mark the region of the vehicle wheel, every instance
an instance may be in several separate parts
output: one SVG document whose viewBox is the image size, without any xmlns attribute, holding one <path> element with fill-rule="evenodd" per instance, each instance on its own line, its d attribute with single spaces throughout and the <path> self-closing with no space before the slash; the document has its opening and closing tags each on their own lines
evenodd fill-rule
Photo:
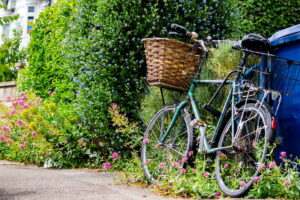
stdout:
<svg viewBox="0 0 300 200">
<path fill-rule="evenodd" d="M 238 197 L 244 195 L 258 179 L 260 169 L 264 166 L 265 158 L 267 154 L 271 138 L 273 138 L 273 132 L 271 126 L 272 118 L 272 114 L 267 110 L 257 106 L 253 102 L 240 107 L 235 115 L 234 120 L 229 119 L 222 132 L 218 143 L 218 147 L 230 147 L 230 148 L 217 152 L 216 159 L 216 169 L 215 167 L 217 181 L 220 188 L 226 195 L 233 197 Z M 234 126 L 234 133 L 232 133 L 232 126 Z"/>
<path fill-rule="evenodd" d="M 155 184 L 159 184 L 162 179 L 166 179 L 171 171 L 177 170 L 179 174 L 179 170 L 187 166 L 188 160 L 193 154 L 192 150 L 193 140 L 193 130 L 190 124 L 190 117 L 186 109 L 183 109 L 179 115 L 172 130 L 163 144 L 161 144 L 160 139 L 166 131 L 168 127 L 171 122 L 176 109 L 175 106 L 166 106 L 157 113 L 153 118 L 145 131 L 143 140 L 141 156 L 142 166 L 143 171 L 145 175 L 150 182 Z"/>
</svg>

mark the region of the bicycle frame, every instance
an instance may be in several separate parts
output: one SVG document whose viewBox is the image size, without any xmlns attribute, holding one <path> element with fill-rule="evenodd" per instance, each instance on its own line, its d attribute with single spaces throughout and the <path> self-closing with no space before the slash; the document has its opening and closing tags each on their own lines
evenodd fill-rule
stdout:
<svg viewBox="0 0 300 200">
<path fill-rule="evenodd" d="M 226 117 L 229 106 L 233 107 L 236 103 L 232 93 L 236 92 L 236 86 L 241 75 L 241 68 L 245 65 L 247 58 L 249 54 L 245 53 L 243 57 L 238 71 L 233 71 L 223 80 L 202 80 L 194 78 L 187 94 L 187 100 L 182 101 L 177 107 L 174 115 L 170 124 L 168 128 L 164 134 L 160 134 L 164 136 L 161 139 L 161 144 L 164 144 L 174 125 L 182 109 L 186 107 L 188 103 L 190 103 L 196 120 L 201 120 L 200 113 L 195 101 L 193 93 L 197 85 L 202 83 L 209 84 L 221 84 L 218 90 L 220 90 L 222 86 L 226 84 L 230 84 L 231 86 L 224 105 L 220 116 L 217 123 L 215 131 L 211 140 L 211 144 L 215 144 L 216 140 L 217 140 L 225 118 Z M 199 149 L 200 152 L 211 153 L 230 148 L 233 146 L 222 147 L 216 148 L 212 148 L 208 141 L 204 130 L 199 132 L 201 132 L 200 140 L 203 146 L 204 147 Z M 233 81 L 227 81 L 228 77 L 233 73 L 237 73 Z M 235 110 L 231 109 L 231 117 L 235 116 L 234 115 L 234 111 Z M 232 130 L 232 134 L 234 134 L 234 130 Z M 234 123 L 233 119 L 231 123 Z M 231 127 L 234 129 L 234 126 Z M 231 136 L 234 137 L 234 135 Z"/>
</svg>

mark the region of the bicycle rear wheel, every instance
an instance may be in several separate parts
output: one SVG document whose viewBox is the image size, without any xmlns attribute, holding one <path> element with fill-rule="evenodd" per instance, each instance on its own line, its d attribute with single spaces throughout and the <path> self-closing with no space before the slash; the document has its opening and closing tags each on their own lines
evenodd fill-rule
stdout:
<svg viewBox="0 0 300 200">
<path fill-rule="evenodd" d="M 176 170 L 179 171 L 186 166 L 190 157 L 194 153 L 192 152 L 193 138 L 193 131 L 190 125 L 190 117 L 186 109 L 182 110 L 178 117 L 174 126 L 163 145 L 160 141 L 167 129 L 171 122 L 175 112 L 176 108 L 175 106 L 166 106 L 157 113 L 153 118 L 145 131 L 143 140 L 141 156 L 142 166 L 143 171 L 145 175 L 150 182 L 155 184 L 159 184 L 162 179 L 166 179 L 169 175 L 169 172 Z"/>
<path fill-rule="evenodd" d="M 217 181 L 221 190 L 228 196 L 237 197 L 241 196 L 248 192 L 255 180 L 258 180 L 259 171 L 264 164 L 270 141 L 273 136 L 273 132 L 271 126 L 272 114 L 267 110 L 252 103 L 250 103 L 243 106 L 238 111 L 233 120 L 229 119 L 222 132 L 218 143 L 218 147 L 231 147 L 229 148 L 218 152 L 216 156 L 216 169 L 215 167 Z M 234 134 L 232 134 L 232 126 L 234 126 Z"/>
</svg>

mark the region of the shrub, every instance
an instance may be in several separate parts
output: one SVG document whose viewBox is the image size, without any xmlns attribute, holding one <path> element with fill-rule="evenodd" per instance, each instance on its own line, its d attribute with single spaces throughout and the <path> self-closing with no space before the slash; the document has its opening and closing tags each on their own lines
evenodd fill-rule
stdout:
<svg viewBox="0 0 300 200">
<path fill-rule="evenodd" d="M 241 19 L 241 31 L 244 33 L 249 33 L 251 32 L 260 34 L 266 37 L 270 36 L 280 29 L 286 28 L 293 25 L 299 24 L 300 22 L 299 14 L 300 10 L 300 1 L 293 1 L 271 0 L 244 0 L 239 3 Z"/>
<path fill-rule="evenodd" d="M 76 1 L 72 0 L 58 0 L 53 6 L 49 7 L 42 12 L 37 19 L 34 28 L 30 34 L 31 38 L 28 50 L 29 55 L 28 60 L 29 65 L 21 72 L 22 76 L 19 80 L 19 90 L 26 90 L 33 89 L 37 94 L 43 98 L 48 98 L 47 91 L 56 91 L 58 95 L 55 98 L 62 101 L 71 101 L 75 98 L 72 92 L 74 88 L 74 83 L 72 82 L 70 70 L 72 67 L 66 61 L 66 53 L 67 51 L 65 43 L 68 31 L 70 31 L 69 23 L 73 20 L 72 15 L 76 10 Z"/>
<path fill-rule="evenodd" d="M 13 30 L 13 38 L 3 38 L 3 44 L 1 44 L 0 49 L 0 81 L 7 81 L 16 80 L 17 76 L 17 68 L 15 68 L 15 63 L 22 62 L 24 61 L 26 56 L 26 52 L 25 50 L 20 48 L 21 39 L 22 31 L 17 29 L 18 30 Z"/>
</svg>

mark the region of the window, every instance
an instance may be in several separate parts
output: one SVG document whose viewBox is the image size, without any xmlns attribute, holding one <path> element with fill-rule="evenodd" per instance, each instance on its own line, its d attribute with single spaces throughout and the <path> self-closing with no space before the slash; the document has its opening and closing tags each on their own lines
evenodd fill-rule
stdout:
<svg viewBox="0 0 300 200">
<path fill-rule="evenodd" d="M 28 12 L 30 13 L 34 13 L 35 11 L 35 6 L 28 6 Z"/>
<path fill-rule="evenodd" d="M 9 38 L 10 30 L 10 25 L 9 24 L 5 24 L 1 27 L 3 28 L 2 31 L 3 29 L 3 34 L 5 38 Z"/>
<path fill-rule="evenodd" d="M 33 16 L 29 16 L 28 18 L 27 25 L 27 33 L 29 34 L 33 28 L 34 21 L 34 17 Z"/>
</svg>

